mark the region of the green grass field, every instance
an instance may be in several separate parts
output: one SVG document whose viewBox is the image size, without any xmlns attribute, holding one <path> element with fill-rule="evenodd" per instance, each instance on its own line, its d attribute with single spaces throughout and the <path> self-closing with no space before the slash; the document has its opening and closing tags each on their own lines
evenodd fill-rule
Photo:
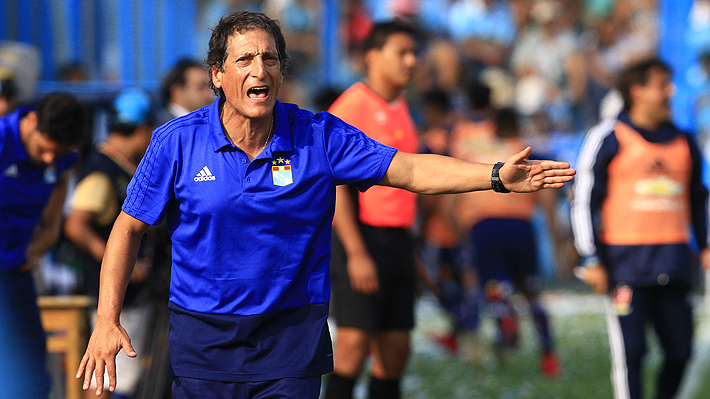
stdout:
<svg viewBox="0 0 710 399">
<path fill-rule="evenodd" d="M 522 338 L 518 349 L 507 357 L 505 364 L 499 364 L 490 345 L 494 338 L 493 320 L 484 318 L 480 334 L 482 356 L 479 362 L 471 365 L 459 357 L 450 354 L 430 341 L 431 334 L 447 330 L 446 318 L 431 299 L 424 299 L 418 304 L 417 313 L 418 324 L 413 336 L 413 353 L 403 383 L 403 397 L 408 399 L 481 398 L 504 399 L 531 398 L 547 399 L 554 398 L 612 398 L 609 351 L 603 300 L 600 296 L 584 293 L 548 291 L 544 298 L 550 313 L 557 351 L 562 363 L 562 375 L 554 380 L 543 377 L 539 367 L 540 357 L 535 333 L 524 302 L 517 301 L 521 317 Z M 707 365 L 710 360 L 710 322 L 707 315 L 707 302 L 700 302 L 696 308 L 696 355 L 686 380 L 691 380 L 680 395 L 682 399 L 710 398 L 710 382 L 706 380 L 710 374 Z M 646 361 L 646 397 L 651 398 L 653 379 L 661 359 L 657 344 L 653 337 L 649 342 L 650 351 Z M 364 385 L 360 383 L 356 391 L 358 398 L 366 397 Z"/>
</svg>

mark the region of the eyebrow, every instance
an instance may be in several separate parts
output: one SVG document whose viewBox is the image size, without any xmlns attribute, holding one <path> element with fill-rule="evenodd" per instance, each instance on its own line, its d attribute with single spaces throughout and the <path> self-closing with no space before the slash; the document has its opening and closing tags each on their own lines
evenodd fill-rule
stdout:
<svg viewBox="0 0 710 399">
<path fill-rule="evenodd" d="M 267 50 L 262 53 L 257 53 L 249 51 L 248 51 L 241 53 L 235 54 L 235 58 L 237 59 L 244 58 L 253 58 L 259 54 L 263 56 L 274 56 L 278 57 L 278 52 L 271 50 Z"/>
</svg>

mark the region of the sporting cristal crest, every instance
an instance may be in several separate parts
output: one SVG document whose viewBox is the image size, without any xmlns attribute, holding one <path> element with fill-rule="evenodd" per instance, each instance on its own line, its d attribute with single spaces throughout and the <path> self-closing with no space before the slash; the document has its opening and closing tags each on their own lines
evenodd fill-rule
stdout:
<svg viewBox="0 0 710 399">
<path fill-rule="evenodd" d="M 292 167 L 290 164 L 290 160 L 285 160 L 280 157 L 272 161 L 272 174 L 273 184 L 279 186 L 285 186 L 293 183 Z"/>
</svg>

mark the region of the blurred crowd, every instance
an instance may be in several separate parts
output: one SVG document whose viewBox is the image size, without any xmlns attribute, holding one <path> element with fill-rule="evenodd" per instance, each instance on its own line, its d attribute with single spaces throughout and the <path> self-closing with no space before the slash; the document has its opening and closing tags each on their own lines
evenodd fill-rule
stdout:
<svg viewBox="0 0 710 399">
<path fill-rule="evenodd" d="M 570 134 L 580 136 L 601 119 L 615 116 L 621 108 L 621 99 L 614 87 L 617 74 L 630 64 L 658 54 L 660 25 L 658 2 L 654 0 L 591 0 L 582 2 L 570 0 L 349 0 L 340 5 L 343 58 L 338 67 L 333 90 L 340 91 L 364 76 L 361 44 L 374 22 L 395 18 L 410 20 L 420 31 L 418 75 L 406 96 L 419 129 L 426 129 L 423 107 L 425 93 L 436 88 L 451 95 L 454 111 L 465 115 L 469 106 L 465 92 L 468 85 L 480 83 L 492 88 L 492 104 L 498 108 L 514 108 L 526 136 Z M 318 108 L 317 99 L 323 88 L 318 78 L 320 53 L 319 39 L 322 5 L 319 1 L 305 0 L 224 1 L 210 1 L 204 9 L 204 26 L 208 26 L 216 16 L 231 8 L 242 8 L 265 12 L 280 20 L 294 60 L 289 82 L 282 94 L 283 100 Z M 689 84 L 695 112 L 694 126 L 702 146 L 707 146 L 708 116 L 707 94 L 710 71 L 710 0 L 695 0 L 688 17 L 690 28 L 685 39 L 698 56 Z M 564 160 L 574 162 L 577 148 L 565 149 L 566 141 L 560 150 Z"/>
<path fill-rule="evenodd" d="M 658 27 L 656 1 L 645 0 L 592 1 L 582 2 L 566 0 L 474 0 L 372 1 L 352 0 L 343 5 L 343 37 L 346 57 L 338 76 L 343 88 L 362 77 L 361 43 L 373 21 L 395 18 L 405 18 L 419 27 L 421 36 L 418 76 L 407 97 L 416 111 L 424 93 L 437 87 L 453 96 L 456 110 L 464 113 L 467 106 L 464 92 L 467 85 L 477 82 L 491 87 L 495 107 L 514 107 L 520 117 L 524 119 L 527 132 L 539 129 L 536 119 L 545 119 L 548 130 L 582 132 L 596 123 L 602 112 L 614 114 L 614 99 L 606 96 L 613 87 L 616 74 L 624 67 L 656 53 Z M 311 85 L 314 68 L 309 63 L 318 59 L 318 47 L 312 37 L 319 32 L 318 1 L 264 1 L 259 8 L 279 19 L 285 30 L 295 66 L 292 75 L 295 87 Z"/>
</svg>

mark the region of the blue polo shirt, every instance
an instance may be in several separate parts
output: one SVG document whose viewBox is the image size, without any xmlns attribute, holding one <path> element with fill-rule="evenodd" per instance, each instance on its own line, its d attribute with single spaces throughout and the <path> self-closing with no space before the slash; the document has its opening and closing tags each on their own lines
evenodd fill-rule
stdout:
<svg viewBox="0 0 710 399">
<path fill-rule="evenodd" d="M 170 349 L 173 372 L 178 376 L 235 382 L 268 380 L 274 378 L 315 376 L 332 371 L 332 349 L 326 322 L 328 316 L 330 243 L 336 184 L 352 184 L 364 191 L 382 179 L 396 150 L 372 140 L 358 130 L 327 113 L 312 114 L 291 104 L 276 103 L 274 136 L 266 149 L 250 162 L 246 154 L 227 140 L 220 123 L 217 102 L 167 123 L 155 131 L 146 154 L 128 188 L 128 196 L 122 208 L 124 212 L 149 224 L 157 224 L 165 215 L 171 233 L 173 262 L 170 295 L 171 323 Z"/>
<path fill-rule="evenodd" d="M 11 270 L 24 263 L 26 251 L 38 222 L 54 188 L 62 173 L 77 162 L 77 154 L 73 152 L 58 159 L 52 165 L 36 164 L 29 159 L 21 140 L 19 128 L 20 120 L 33 109 L 28 107 L 21 107 L 0 119 L 0 270 Z"/>
</svg>

